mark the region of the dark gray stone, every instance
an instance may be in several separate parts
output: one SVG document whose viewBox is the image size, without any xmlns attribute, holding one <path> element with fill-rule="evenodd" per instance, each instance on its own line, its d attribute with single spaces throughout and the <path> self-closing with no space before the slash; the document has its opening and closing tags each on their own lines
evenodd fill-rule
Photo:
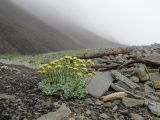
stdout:
<svg viewBox="0 0 160 120">
<path fill-rule="evenodd" d="M 144 104 L 144 100 L 136 99 L 125 97 L 123 98 L 122 99 L 122 103 L 127 107 L 141 106 Z"/>
<path fill-rule="evenodd" d="M 156 115 L 159 116 L 160 114 L 160 103 L 159 102 L 151 101 L 146 100 L 145 103 L 145 105 L 147 105 L 151 112 Z"/>
<path fill-rule="evenodd" d="M 145 55 L 147 56 L 143 58 L 146 60 L 149 60 L 155 62 L 159 62 L 160 64 L 160 54 L 156 53 L 152 54 Z"/>
<path fill-rule="evenodd" d="M 69 108 L 68 109 L 64 103 L 57 111 L 53 112 L 49 112 L 49 113 L 44 115 L 37 119 L 38 120 L 61 120 L 65 118 L 69 117 L 70 113 L 71 115 L 71 110 Z"/>
<path fill-rule="evenodd" d="M 160 73 L 153 73 L 151 74 L 150 75 L 150 79 L 152 82 L 155 89 L 160 89 Z"/>
<path fill-rule="evenodd" d="M 131 113 L 131 118 L 132 116 L 133 120 L 144 120 L 144 119 L 141 115 L 133 113 Z"/>
<path fill-rule="evenodd" d="M 106 113 L 102 113 L 101 115 L 100 113 L 100 117 L 104 119 L 105 119 L 105 120 L 110 118 Z"/>
<path fill-rule="evenodd" d="M 108 71 L 106 72 L 100 72 L 96 73 L 96 75 L 92 78 L 87 87 L 87 89 L 88 93 L 95 97 L 100 97 L 107 91 L 108 91 L 109 88 L 111 84 L 114 80 L 112 77 L 110 72 Z"/>
<path fill-rule="evenodd" d="M 15 99 L 15 96 L 13 95 L 1 94 L 0 95 L 0 99 Z"/>
<path fill-rule="evenodd" d="M 125 76 L 123 75 L 119 72 L 115 70 L 113 70 L 112 73 L 112 75 L 115 79 L 123 82 L 131 88 L 133 89 L 137 88 L 141 88 L 140 87 L 139 85 L 135 83 L 131 80 Z"/>
<path fill-rule="evenodd" d="M 139 78 L 135 76 L 133 76 L 129 78 L 134 82 L 137 83 L 139 82 Z"/>
<path fill-rule="evenodd" d="M 136 69 L 135 68 L 134 74 L 139 78 L 140 82 L 145 82 L 149 80 L 149 76 L 148 71 L 146 65 L 140 64 L 139 65 Z"/>
</svg>

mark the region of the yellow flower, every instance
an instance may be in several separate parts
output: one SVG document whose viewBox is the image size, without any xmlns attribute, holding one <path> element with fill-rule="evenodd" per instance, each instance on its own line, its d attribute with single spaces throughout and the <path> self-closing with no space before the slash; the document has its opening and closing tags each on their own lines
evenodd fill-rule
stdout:
<svg viewBox="0 0 160 120">
<path fill-rule="evenodd" d="M 42 73 L 42 71 L 40 70 L 37 71 L 38 73 Z"/>
<path fill-rule="evenodd" d="M 92 65 L 94 65 L 94 62 L 91 60 L 87 60 L 87 64 L 88 63 Z"/>
<path fill-rule="evenodd" d="M 81 62 L 81 63 L 85 61 L 82 59 L 77 59 L 77 61 Z"/>
<path fill-rule="evenodd" d="M 86 72 L 88 71 L 87 68 L 82 68 L 83 71 Z"/>
<path fill-rule="evenodd" d="M 52 69 L 52 68 L 49 64 L 47 67 L 48 69 Z"/>
<path fill-rule="evenodd" d="M 43 64 L 42 67 L 45 67 L 49 64 Z"/>
<path fill-rule="evenodd" d="M 67 68 L 69 68 L 69 65 L 66 65 Z"/>
<path fill-rule="evenodd" d="M 86 67 L 86 65 L 85 64 L 81 64 L 82 67 Z"/>
<path fill-rule="evenodd" d="M 43 70 L 44 68 L 45 67 L 41 66 L 40 65 L 39 70 Z"/>
<path fill-rule="evenodd" d="M 94 75 L 92 73 L 88 73 L 88 76 L 91 77 Z"/>
<path fill-rule="evenodd" d="M 78 69 L 77 68 L 73 68 L 73 70 L 77 71 Z"/>
<path fill-rule="evenodd" d="M 65 58 L 60 58 L 60 61 L 63 61 L 64 59 Z"/>
<path fill-rule="evenodd" d="M 76 74 L 80 77 L 82 77 L 82 73 L 78 73 Z"/>
<path fill-rule="evenodd" d="M 56 64 L 55 61 L 50 62 L 51 65 L 55 65 Z"/>
<path fill-rule="evenodd" d="M 72 57 L 70 56 L 66 56 L 63 58 L 68 59 L 72 59 Z"/>
<path fill-rule="evenodd" d="M 44 71 L 41 71 L 42 74 L 46 73 L 46 71 L 42 70 Z"/>
<path fill-rule="evenodd" d="M 62 65 L 57 65 L 55 68 L 55 69 L 62 68 Z"/>
<path fill-rule="evenodd" d="M 69 66 L 68 69 L 73 69 L 73 67 Z"/>
<path fill-rule="evenodd" d="M 58 60 L 54 60 L 55 64 L 56 63 L 60 62 Z"/>
<path fill-rule="evenodd" d="M 75 67 L 79 67 L 79 65 L 77 64 L 74 65 Z"/>
</svg>

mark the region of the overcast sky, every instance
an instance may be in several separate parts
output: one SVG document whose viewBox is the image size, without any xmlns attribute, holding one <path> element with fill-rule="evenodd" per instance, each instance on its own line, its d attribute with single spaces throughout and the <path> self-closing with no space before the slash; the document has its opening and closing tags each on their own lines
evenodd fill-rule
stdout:
<svg viewBox="0 0 160 120">
<path fill-rule="evenodd" d="M 105 37 L 111 36 L 122 43 L 133 45 L 143 45 L 156 43 L 160 43 L 160 0 L 11 0 L 18 4 L 23 8 L 35 15 L 41 19 L 51 24 L 51 22 L 55 15 L 56 14 L 81 25 Z"/>
</svg>

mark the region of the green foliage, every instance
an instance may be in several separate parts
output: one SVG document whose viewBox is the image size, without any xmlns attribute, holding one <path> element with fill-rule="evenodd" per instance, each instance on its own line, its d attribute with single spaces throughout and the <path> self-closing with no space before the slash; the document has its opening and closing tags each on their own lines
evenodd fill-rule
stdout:
<svg viewBox="0 0 160 120">
<path fill-rule="evenodd" d="M 94 72 L 88 69 L 94 63 L 90 60 L 85 60 L 79 59 L 76 57 L 66 56 L 57 60 L 52 61 L 48 64 L 45 64 L 39 67 L 38 71 L 39 75 L 43 77 L 43 81 L 39 83 L 39 87 L 42 91 L 43 92 L 48 95 L 52 95 L 56 92 L 58 91 L 62 91 L 64 92 L 64 96 L 62 96 L 66 99 L 73 98 L 78 98 L 80 99 L 85 97 L 86 93 L 86 87 L 87 79 L 88 79 L 94 75 Z"/>
</svg>

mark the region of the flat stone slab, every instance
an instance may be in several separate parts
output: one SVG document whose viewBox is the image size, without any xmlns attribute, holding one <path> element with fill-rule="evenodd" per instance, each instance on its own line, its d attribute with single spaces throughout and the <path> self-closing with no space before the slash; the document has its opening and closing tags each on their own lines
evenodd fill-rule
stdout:
<svg viewBox="0 0 160 120">
<path fill-rule="evenodd" d="M 71 115 L 71 110 L 64 105 L 62 105 L 57 111 L 53 112 L 49 112 L 49 113 L 44 115 L 37 119 L 38 120 L 61 120 L 65 118 L 69 117 L 70 113 Z"/>
<path fill-rule="evenodd" d="M 127 107 L 141 106 L 144 105 L 144 100 L 136 99 L 125 97 L 122 99 L 122 103 Z"/>
<path fill-rule="evenodd" d="M 15 96 L 13 95 L 1 94 L 0 95 L 0 99 L 15 99 Z"/>
<path fill-rule="evenodd" d="M 145 55 L 147 56 L 143 58 L 146 60 L 149 60 L 155 62 L 159 62 L 160 64 L 160 54 L 156 53 L 152 54 Z"/>
<path fill-rule="evenodd" d="M 132 116 L 133 120 L 144 120 L 144 119 L 141 115 L 133 113 L 131 113 L 131 118 Z"/>
<path fill-rule="evenodd" d="M 114 80 L 111 75 L 111 72 L 107 71 L 108 72 L 97 72 L 95 76 L 92 78 L 87 87 L 87 90 L 89 94 L 95 97 L 100 97 L 107 91 L 108 91 L 109 88 L 111 84 Z"/>
<path fill-rule="evenodd" d="M 151 101 L 147 101 L 146 99 L 145 103 L 148 107 L 152 113 L 158 116 L 160 115 L 160 103 L 159 102 Z"/>
<path fill-rule="evenodd" d="M 114 78 L 119 81 L 122 81 L 123 82 L 131 88 L 133 89 L 141 87 L 139 85 L 135 83 L 131 80 L 125 76 L 123 75 L 119 72 L 115 70 L 113 70 L 112 73 L 113 78 Z"/>
<path fill-rule="evenodd" d="M 153 73 L 151 74 L 150 75 L 150 79 L 152 82 L 155 89 L 160 89 L 160 73 Z"/>
</svg>

